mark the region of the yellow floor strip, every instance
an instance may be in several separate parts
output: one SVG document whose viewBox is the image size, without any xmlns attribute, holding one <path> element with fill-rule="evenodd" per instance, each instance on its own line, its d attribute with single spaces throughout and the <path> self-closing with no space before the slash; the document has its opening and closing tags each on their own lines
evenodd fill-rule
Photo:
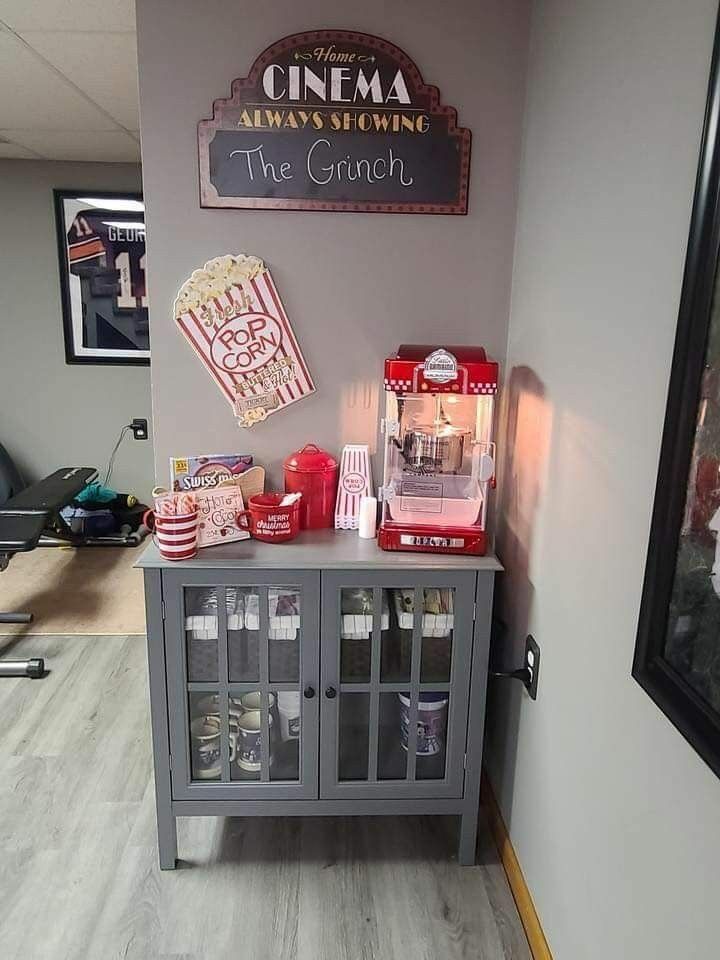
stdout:
<svg viewBox="0 0 720 960">
<path fill-rule="evenodd" d="M 521 921 L 523 925 L 534 960 L 553 960 L 552 955 L 543 931 L 529 890 L 526 883 L 518 859 L 511 842 L 492 788 L 486 775 L 484 773 L 481 788 L 481 802 L 487 814 L 490 828 L 516 904 Z"/>
</svg>

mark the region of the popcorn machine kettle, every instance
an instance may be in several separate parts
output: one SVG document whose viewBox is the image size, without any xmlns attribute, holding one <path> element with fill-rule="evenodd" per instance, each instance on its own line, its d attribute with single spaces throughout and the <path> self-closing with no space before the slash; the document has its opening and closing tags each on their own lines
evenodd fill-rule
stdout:
<svg viewBox="0 0 720 960">
<path fill-rule="evenodd" d="M 492 440 L 494 398 L 497 391 L 498 368 L 481 347 L 435 347 L 424 345 L 400 345 L 396 355 L 385 361 L 386 412 L 380 426 L 384 434 L 384 474 L 381 488 L 382 516 L 377 540 L 382 549 L 457 554 L 485 554 L 487 545 L 486 526 L 488 495 L 495 482 L 495 445 Z"/>
</svg>

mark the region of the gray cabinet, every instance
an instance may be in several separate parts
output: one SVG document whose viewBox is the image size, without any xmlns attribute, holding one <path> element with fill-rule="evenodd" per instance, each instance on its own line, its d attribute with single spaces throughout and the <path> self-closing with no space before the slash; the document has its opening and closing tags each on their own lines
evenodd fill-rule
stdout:
<svg viewBox="0 0 720 960">
<path fill-rule="evenodd" d="M 476 578 L 475 572 L 325 571 L 322 576 L 321 667 L 321 755 L 320 788 L 322 798 L 463 797 L 464 762 Z M 444 602 L 444 612 L 425 614 L 426 596 Z M 367 606 L 367 612 L 353 612 Z"/>
<path fill-rule="evenodd" d="M 319 718 L 318 676 L 320 572 L 272 570 L 197 572 L 186 566 L 163 572 L 170 742 L 173 794 L 176 799 L 240 799 L 245 796 L 267 799 L 317 798 Z"/>
<path fill-rule="evenodd" d="M 322 531 L 283 547 L 247 542 L 203 551 L 195 560 L 168 565 L 151 545 L 140 562 L 145 571 L 151 704 L 161 867 L 174 868 L 177 856 L 175 818 L 183 815 L 458 814 L 461 819 L 459 860 L 474 862 L 491 606 L 496 559 L 384 553 L 352 534 Z"/>
</svg>

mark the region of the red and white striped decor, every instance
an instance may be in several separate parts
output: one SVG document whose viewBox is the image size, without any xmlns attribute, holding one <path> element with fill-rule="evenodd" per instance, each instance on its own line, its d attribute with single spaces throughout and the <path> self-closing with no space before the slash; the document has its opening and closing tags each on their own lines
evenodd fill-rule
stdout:
<svg viewBox="0 0 720 960">
<path fill-rule="evenodd" d="M 198 549 L 198 511 L 193 512 L 195 513 L 175 516 L 165 516 L 155 515 L 154 520 L 155 536 L 161 556 L 168 560 L 185 560 L 195 556 Z"/>
<path fill-rule="evenodd" d="M 190 310 L 177 316 L 175 322 L 237 414 L 238 405 L 263 406 L 264 415 L 269 415 L 313 393 L 315 386 L 270 273 L 267 269 L 253 279 L 229 287 L 214 299 L 212 312 L 203 317 Z M 243 368 L 243 364 L 236 361 L 231 368 L 218 362 L 217 338 L 232 329 L 235 334 L 235 343 L 248 348 L 248 373 Z M 256 334 L 261 317 L 266 317 L 273 332 L 268 335 Z M 238 319 L 246 316 L 252 324 L 246 331 Z"/>
<path fill-rule="evenodd" d="M 335 529 L 358 529 L 359 524 L 360 502 L 363 496 L 372 495 L 372 478 L 368 444 L 345 444 L 342 453 L 335 514 Z"/>
</svg>

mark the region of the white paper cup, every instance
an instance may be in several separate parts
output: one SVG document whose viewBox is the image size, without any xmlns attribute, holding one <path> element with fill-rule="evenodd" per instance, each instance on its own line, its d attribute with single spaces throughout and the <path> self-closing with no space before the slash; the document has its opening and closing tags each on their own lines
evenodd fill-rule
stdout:
<svg viewBox="0 0 720 960">
<path fill-rule="evenodd" d="M 300 718 L 301 714 L 300 693 L 292 691 L 282 691 L 278 693 L 278 710 L 280 722 L 280 731 L 283 742 L 300 738 Z"/>
</svg>

